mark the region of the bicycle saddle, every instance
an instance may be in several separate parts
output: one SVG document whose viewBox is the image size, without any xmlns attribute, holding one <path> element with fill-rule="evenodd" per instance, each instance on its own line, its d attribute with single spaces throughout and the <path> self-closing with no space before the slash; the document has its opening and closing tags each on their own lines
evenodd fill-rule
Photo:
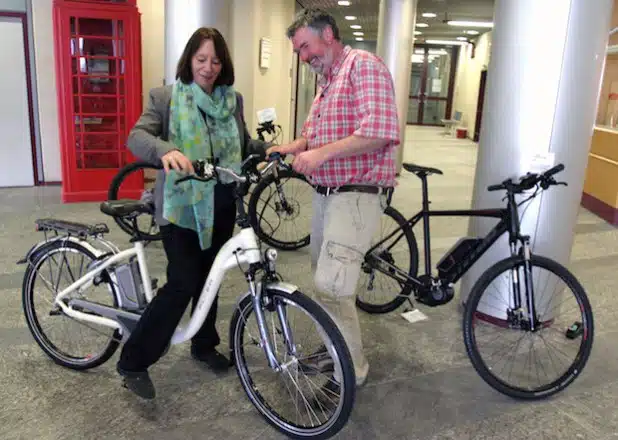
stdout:
<svg viewBox="0 0 618 440">
<path fill-rule="evenodd" d="M 438 174 L 442 175 L 444 173 L 440 170 L 435 168 L 421 166 L 410 163 L 404 163 L 402 164 L 405 170 L 414 173 Z"/>
<path fill-rule="evenodd" d="M 149 214 L 154 214 L 152 204 L 137 200 L 123 199 L 119 200 L 113 200 L 102 202 L 100 205 L 100 210 L 105 214 L 115 217 L 122 217 L 131 215 L 144 213 Z"/>
</svg>

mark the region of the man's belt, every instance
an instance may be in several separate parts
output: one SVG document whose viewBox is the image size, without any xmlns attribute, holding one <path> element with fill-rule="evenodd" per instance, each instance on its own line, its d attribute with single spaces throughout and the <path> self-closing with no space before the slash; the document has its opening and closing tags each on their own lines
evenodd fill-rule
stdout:
<svg viewBox="0 0 618 440">
<path fill-rule="evenodd" d="M 387 188 L 371 185 L 363 185 L 352 184 L 348 185 L 344 185 L 337 187 L 330 187 L 318 185 L 314 185 L 315 190 L 320 194 L 327 196 L 331 194 L 341 193 L 346 192 L 357 192 L 375 194 L 389 194 L 392 190 L 392 188 Z"/>
</svg>

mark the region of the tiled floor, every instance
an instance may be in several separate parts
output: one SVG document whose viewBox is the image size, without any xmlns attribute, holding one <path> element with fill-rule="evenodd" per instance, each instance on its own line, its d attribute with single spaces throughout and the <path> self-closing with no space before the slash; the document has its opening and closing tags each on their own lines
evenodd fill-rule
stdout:
<svg viewBox="0 0 618 440">
<path fill-rule="evenodd" d="M 352 418 L 338 439 L 506 439 L 530 437 L 548 439 L 572 438 L 602 440 L 618 437 L 618 330 L 615 294 L 618 289 L 618 232 L 603 221 L 582 208 L 579 215 L 570 267 L 586 287 L 595 311 L 596 339 L 589 365 L 571 387 L 550 400 L 533 403 L 516 402 L 494 391 L 477 376 L 464 351 L 457 300 L 435 310 L 421 307 L 430 320 L 410 325 L 396 312 L 386 315 L 361 315 L 364 339 L 371 368 L 368 384 L 359 391 Z M 168 439 L 271 439 L 280 437 L 261 419 L 246 398 L 234 371 L 220 378 L 197 365 L 189 358 L 187 346 L 174 347 L 151 371 L 159 395 L 154 403 L 140 403 L 120 387 L 114 368 L 117 355 L 101 367 L 81 374 L 51 363 L 34 342 L 26 326 L 21 306 L 21 281 L 24 268 L 15 263 L 39 237 L 32 224 L 36 217 L 53 216 L 88 222 L 106 221 L 113 230 L 110 237 L 121 245 L 128 245 L 125 235 L 92 204 L 60 204 L 58 187 L 0 190 L 0 330 L 0 439 Z M 445 175 L 430 178 L 430 193 L 434 208 L 469 207 L 477 148 L 471 141 L 442 138 L 437 128 L 408 128 L 407 160 L 443 169 Z M 305 291 L 312 291 L 307 249 L 282 255 L 279 269 Z M 432 225 L 432 251 L 443 251 L 468 230 L 466 219 L 437 219 Z M 419 210 L 420 186 L 417 178 L 404 172 L 393 203 L 407 215 Z M 244 290 L 243 280 L 235 274 L 226 281 L 222 293 L 219 328 L 224 338 L 235 298 Z M 165 267 L 160 246 L 149 246 L 149 262 L 154 276 L 163 277 Z"/>
</svg>

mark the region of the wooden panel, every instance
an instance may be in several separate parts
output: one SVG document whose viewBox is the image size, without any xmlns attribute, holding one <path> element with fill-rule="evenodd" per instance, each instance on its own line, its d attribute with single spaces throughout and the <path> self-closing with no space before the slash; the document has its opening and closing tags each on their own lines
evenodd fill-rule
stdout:
<svg viewBox="0 0 618 440">
<path fill-rule="evenodd" d="M 586 173 L 583 192 L 602 202 L 612 208 L 618 208 L 618 132 L 600 129 L 595 129 L 592 139 L 592 143 Z"/>
</svg>

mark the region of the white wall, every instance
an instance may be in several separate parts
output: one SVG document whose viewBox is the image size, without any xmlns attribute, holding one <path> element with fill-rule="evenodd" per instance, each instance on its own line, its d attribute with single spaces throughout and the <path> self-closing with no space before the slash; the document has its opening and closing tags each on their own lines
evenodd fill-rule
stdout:
<svg viewBox="0 0 618 440">
<path fill-rule="evenodd" d="M 62 180 L 57 99 L 57 93 L 55 67 L 53 21 L 52 22 L 53 7 L 52 0 L 32 0 L 32 14 L 34 49 L 36 63 L 36 85 L 38 100 L 38 114 L 43 171 L 42 179 L 46 182 L 58 182 Z"/>
<path fill-rule="evenodd" d="M 25 12 L 27 8 L 27 3 L 26 5 L 27 0 L 0 0 L 0 10 L 5 11 L 21 12 Z"/>
<path fill-rule="evenodd" d="M 463 122 L 462 127 L 467 129 L 469 138 L 473 138 L 476 119 L 476 115 L 478 100 L 478 95 L 480 84 L 481 71 L 487 69 L 489 62 L 491 47 L 491 32 L 487 32 L 480 36 L 477 40 L 475 52 L 475 57 L 471 59 L 472 45 L 463 46 L 458 60 L 453 103 L 453 113 L 456 111 L 461 111 L 463 115 Z"/>
</svg>

